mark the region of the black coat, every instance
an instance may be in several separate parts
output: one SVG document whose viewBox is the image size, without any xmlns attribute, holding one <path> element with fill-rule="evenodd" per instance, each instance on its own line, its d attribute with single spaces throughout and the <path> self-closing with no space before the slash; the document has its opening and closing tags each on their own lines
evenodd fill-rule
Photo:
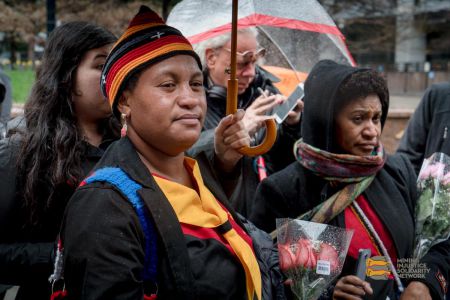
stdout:
<svg viewBox="0 0 450 300">
<path fill-rule="evenodd" d="M 144 236 L 137 216 L 132 206 L 117 190 L 107 183 L 95 182 L 79 188 L 71 199 L 67 207 L 61 233 L 64 248 L 65 268 L 64 272 L 66 287 L 71 299 L 142 299 L 145 285 L 142 281 L 144 254 Z M 137 191 L 149 212 L 158 236 L 158 266 L 157 271 L 158 299 L 246 299 L 245 276 L 243 268 L 227 249 L 214 240 L 201 240 L 183 233 L 176 215 L 167 199 L 139 157 L 134 147 L 126 137 L 111 145 L 95 169 L 110 166 L 119 167 L 143 188 Z M 208 159 L 202 153 L 197 158 L 205 184 L 219 201 L 226 207 L 241 227 L 245 228 L 233 210 L 226 202 L 226 196 L 220 185 Z"/>
<path fill-rule="evenodd" d="M 53 270 L 53 263 L 55 244 L 65 206 L 68 200 L 74 191 L 76 187 L 67 187 L 67 193 L 63 194 L 56 207 L 48 211 L 39 226 L 25 226 L 26 222 L 22 199 L 17 192 L 21 189 L 16 186 L 17 170 L 16 165 L 21 146 L 20 135 L 14 135 L 10 138 L 0 140 L 0 263 L 0 284 L 15 285 L 21 286 L 16 299 L 36 299 L 48 300 L 50 296 L 50 286 L 47 280 Z M 101 148 L 94 147 L 86 143 L 86 153 L 82 162 L 82 166 L 85 174 L 97 163 L 110 141 L 105 142 Z M 45 193 L 48 187 L 43 187 L 41 193 Z"/>
<path fill-rule="evenodd" d="M 398 155 L 388 158 L 384 168 L 379 172 L 372 183 L 363 194 L 389 232 L 394 242 L 398 258 L 409 258 L 412 254 L 414 239 L 414 213 L 416 196 L 415 177 L 412 167 L 403 156 Z M 275 229 L 275 218 L 295 218 L 308 211 L 333 194 L 333 191 L 326 192 L 326 181 L 316 176 L 299 164 L 295 162 L 282 171 L 274 174 L 261 182 L 255 196 L 255 207 L 249 218 L 255 225 L 269 232 Z M 446 242 L 437 245 L 426 255 L 423 261 L 427 263 L 427 267 L 432 269 L 425 280 L 432 293 L 434 299 L 443 299 L 443 291 L 435 275 L 440 271 L 448 281 L 450 265 L 450 243 Z M 372 299 L 386 299 L 382 291 L 391 292 L 392 286 L 387 287 L 382 284 L 388 282 L 371 280 L 371 284 L 377 297 Z M 356 266 L 356 261 L 350 257 L 347 257 L 341 276 L 354 274 Z M 344 213 L 343 212 L 329 223 L 339 227 L 345 227 Z"/>
<path fill-rule="evenodd" d="M 188 152 L 190 155 L 194 156 L 202 151 L 214 149 L 214 130 L 217 126 L 222 118 L 226 116 L 226 88 L 212 85 L 209 79 L 207 71 L 205 73 L 205 80 L 204 84 L 206 92 L 208 108 L 205 121 L 201 135 L 199 139 L 196 143 Z M 300 138 L 300 124 L 294 126 L 290 126 L 283 123 L 277 130 L 277 140 L 269 152 L 263 155 L 267 170 L 268 175 L 280 170 L 288 165 L 295 160 L 292 150 L 294 142 Z M 239 180 L 230 200 L 234 209 L 245 217 L 248 216 L 252 209 L 252 200 L 259 181 L 256 165 L 256 158 L 248 157 L 244 157 L 242 161 Z M 257 89 L 258 87 L 269 91 L 273 94 L 278 94 L 279 92 L 271 81 L 277 79 L 259 67 L 256 67 L 256 74 L 254 80 L 243 94 L 238 96 L 238 109 L 245 109 L 249 107 L 260 94 Z M 261 129 L 257 134 L 254 144 L 259 144 L 265 136 L 265 129 Z"/>
<path fill-rule="evenodd" d="M 401 155 L 388 157 L 385 165 L 376 175 L 375 179 L 363 194 L 391 236 L 397 253 L 398 258 L 410 258 L 413 250 L 414 242 L 414 215 L 416 204 L 416 177 L 413 169 L 408 159 Z M 299 162 L 294 162 L 288 167 L 262 181 L 256 192 L 254 209 L 249 219 L 263 229 L 270 231 L 275 228 L 275 219 L 288 217 L 295 218 L 308 211 L 334 194 L 340 187 L 333 189 L 327 181 L 306 169 Z M 302 127 L 302 134 L 305 142 L 320 149 L 333 153 L 337 148 L 334 121 L 335 115 L 348 99 L 340 99 L 336 96 L 340 85 L 352 74 L 362 70 L 346 66 L 338 65 L 331 61 L 322 61 L 316 65 L 310 73 L 305 84 L 304 111 Z M 445 287 L 441 286 L 437 276 L 440 272 L 448 281 L 450 269 L 450 242 L 446 241 L 432 248 L 423 260 L 431 270 L 423 280 L 430 289 L 433 299 L 442 299 Z M 368 279 L 375 291 L 373 299 L 385 299 L 387 294 L 391 299 L 395 299 L 392 281 L 376 280 Z M 341 276 L 354 274 L 356 262 L 352 257 L 347 257 Z M 380 95 L 382 110 L 381 124 L 384 125 L 388 108 L 388 99 Z M 345 228 L 344 211 L 330 221 L 331 225 Z"/>
<path fill-rule="evenodd" d="M 423 160 L 436 152 L 442 152 L 450 156 L 450 83 L 443 83 L 434 85 L 427 90 L 410 120 L 399 145 L 398 152 L 406 155 L 412 163 L 417 174 L 419 173 Z"/>
</svg>

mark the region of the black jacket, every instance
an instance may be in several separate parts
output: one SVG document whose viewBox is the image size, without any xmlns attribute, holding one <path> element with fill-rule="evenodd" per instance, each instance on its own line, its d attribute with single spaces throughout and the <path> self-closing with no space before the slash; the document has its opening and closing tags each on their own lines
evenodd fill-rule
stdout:
<svg viewBox="0 0 450 300">
<path fill-rule="evenodd" d="M 67 193 L 62 195 L 58 206 L 48 211 L 39 227 L 26 226 L 25 213 L 23 207 L 23 201 L 17 193 L 20 188 L 16 186 L 17 169 L 16 165 L 21 146 L 21 141 L 19 135 L 14 135 L 10 138 L 0 140 L 0 263 L 0 284 L 17 285 L 21 286 L 16 299 L 37 299 L 48 300 L 50 296 L 50 289 L 48 278 L 52 272 L 53 268 L 54 247 L 66 203 L 76 188 L 67 186 Z M 97 163 L 110 141 L 105 142 L 99 149 L 86 143 L 86 153 L 82 165 L 85 175 Z M 48 187 L 43 187 L 42 194 Z"/>
<path fill-rule="evenodd" d="M 403 156 L 397 155 L 388 158 L 384 168 L 378 173 L 374 181 L 363 194 L 375 211 L 391 235 L 397 250 L 398 258 L 411 258 L 414 239 L 414 213 L 416 197 L 415 176 L 411 165 Z M 294 162 L 288 167 L 262 181 L 256 192 L 254 209 L 249 218 L 255 225 L 269 232 L 275 229 L 275 218 L 295 218 L 308 211 L 333 194 L 333 190 L 329 189 L 326 181 L 316 176 L 298 163 Z M 448 281 L 450 264 L 450 243 L 446 242 L 437 245 L 425 256 L 424 261 L 431 270 L 425 280 L 431 291 L 434 299 L 443 299 L 443 291 L 435 275 L 440 271 Z M 382 291 L 389 291 L 393 288 L 380 285 L 388 281 L 379 281 L 371 280 L 370 282 L 377 296 L 372 299 L 384 299 Z M 351 257 L 347 256 L 342 276 L 354 274 L 356 263 Z M 329 223 L 339 227 L 345 227 L 344 213 L 342 213 Z"/>
<path fill-rule="evenodd" d="M 409 158 L 412 163 L 417 174 L 419 173 L 423 160 L 429 157 L 436 152 L 442 152 L 450 156 L 450 83 L 442 83 L 434 85 L 427 90 L 409 122 L 404 134 L 400 142 L 397 152 L 404 154 Z"/>
<path fill-rule="evenodd" d="M 113 187 L 107 183 L 95 182 L 79 188 L 71 199 L 67 207 L 61 233 L 64 248 L 65 268 L 64 272 L 66 287 L 71 299 L 142 299 L 147 284 L 142 282 L 144 254 L 144 236 L 138 218 L 131 204 Z M 227 249 L 214 240 L 210 239 L 202 240 L 183 233 L 177 217 L 170 204 L 139 157 L 134 147 L 126 137 L 111 145 L 94 170 L 107 166 L 119 167 L 142 187 L 138 192 L 150 214 L 158 236 L 158 248 L 157 289 L 158 299 L 246 299 L 245 276 L 243 268 Z M 208 160 L 202 153 L 197 158 L 205 184 L 219 201 L 226 207 L 241 227 L 245 228 L 233 210 L 226 202 L 226 197 Z"/>
<path fill-rule="evenodd" d="M 205 72 L 205 80 L 204 84 L 207 97 L 207 103 L 208 107 L 205 121 L 200 139 L 197 142 L 188 152 L 191 156 L 201 152 L 201 151 L 214 149 L 214 130 L 217 126 L 222 118 L 226 116 L 226 88 L 219 86 L 212 85 L 207 72 Z M 271 150 L 263 156 L 265 160 L 268 175 L 273 173 L 282 169 L 295 160 L 292 150 L 293 145 L 300 137 L 300 124 L 293 126 L 282 124 L 277 131 L 277 139 Z M 252 209 L 252 200 L 259 181 L 256 165 L 256 158 L 248 157 L 244 157 L 242 163 L 240 171 L 241 175 L 234 192 L 230 199 L 232 205 L 235 210 L 244 216 L 248 216 Z M 247 109 L 260 94 L 257 89 L 259 87 L 274 94 L 280 93 L 273 84 L 271 80 L 277 80 L 274 76 L 257 66 L 254 80 L 243 94 L 238 96 L 238 109 Z M 263 128 L 257 133 L 255 144 L 259 144 L 265 136 L 265 129 Z"/>
<path fill-rule="evenodd" d="M 410 258 L 412 253 L 414 240 L 414 214 L 416 203 L 416 178 L 412 166 L 406 158 L 400 155 L 388 157 L 385 165 L 377 174 L 374 180 L 363 194 L 392 237 L 397 253 L 398 258 Z M 257 226 L 268 231 L 275 229 L 275 219 L 285 217 L 295 218 L 308 211 L 321 202 L 327 199 L 336 192 L 327 181 L 311 172 L 295 161 L 290 166 L 261 182 L 255 196 L 255 207 L 249 218 Z M 340 84 L 351 74 L 359 70 L 351 67 L 337 67 L 335 63 L 329 61 L 325 61 L 318 64 L 311 72 L 305 84 L 304 115 L 302 126 L 302 132 L 305 142 L 319 148 L 333 152 L 337 148 L 333 130 L 334 120 L 334 113 L 337 105 L 335 95 Z M 434 246 L 423 260 L 431 270 L 423 280 L 430 289 L 433 299 L 442 299 L 444 292 L 436 276 L 440 272 L 448 281 L 450 266 L 450 245 L 448 241 Z M 368 279 L 374 290 L 374 299 L 385 299 L 387 295 L 395 300 L 393 281 L 374 280 Z M 341 276 L 354 274 L 356 265 L 355 260 L 347 256 L 343 271 Z M 331 225 L 345 227 L 344 213 L 340 213 L 335 219 L 330 221 Z M 387 99 L 381 99 L 383 114 L 387 111 Z M 384 116 L 382 123 L 386 120 Z"/>
</svg>

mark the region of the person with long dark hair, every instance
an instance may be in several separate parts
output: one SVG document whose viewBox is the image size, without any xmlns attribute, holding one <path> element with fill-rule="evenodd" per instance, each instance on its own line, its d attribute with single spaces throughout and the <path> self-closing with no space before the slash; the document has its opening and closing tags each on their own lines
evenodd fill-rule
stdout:
<svg viewBox="0 0 450 300">
<path fill-rule="evenodd" d="M 101 93 L 100 86 L 101 70 L 111 47 L 117 39 L 112 33 L 101 27 L 84 22 L 70 22 L 58 27 L 51 33 L 44 52 L 41 65 L 37 71 L 36 80 L 24 109 L 25 129 L 0 142 L 0 284 L 8 284 L 20 286 L 16 299 L 49 299 L 51 288 L 48 282 L 53 266 L 55 244 L 66 203 L 80 182 L 100 158 L 108 145 L 119 136 L 119 123 L 113 120 L 110 106 Z"/>
</svg>

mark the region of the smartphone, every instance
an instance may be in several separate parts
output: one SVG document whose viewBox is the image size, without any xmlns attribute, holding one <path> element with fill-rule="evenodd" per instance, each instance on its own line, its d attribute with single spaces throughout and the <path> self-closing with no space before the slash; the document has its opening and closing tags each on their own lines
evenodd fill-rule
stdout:
<svg viewBox="0 0 450 300">
<path fill-rule="evenodd" d="M 274 117 L 278 124 L 281 124 L 286 118 L 289 112 L 294 109 L 297 103 L 297 100 L 303 98 L 304 94 L 303 85 L 301 82 L 291 94 L 285 102 L 278 106 L 274 108 Z"/>
<path fill-rule="evenodd" d="M 360 249 L 357 263 L 356 271 L 355 275 L 362 280 L 365 280 L 366 276 L 366 262 L 369 257 L 370 259 L 371 251 L 370 249 Z"/>
</svg>

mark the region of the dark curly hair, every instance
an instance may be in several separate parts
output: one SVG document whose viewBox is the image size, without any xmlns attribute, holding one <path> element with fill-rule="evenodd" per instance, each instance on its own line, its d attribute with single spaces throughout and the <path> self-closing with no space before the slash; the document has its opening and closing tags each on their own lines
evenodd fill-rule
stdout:
<svg viewBox="0 0 450 300">
<path fill-rule="evenodd" d="M 344 80 L 339 87 L 336 96 L 335 115 L 347 104 L 352 101 L 364 98 L 370 95 L 378 95 L 381 101 L 382 109 L 381 123 L 383 127 L 386 120 L 389 104 L 389 93 L 386 81 L 380 73 L 371 69 L 361 69 L 361 70 L 353 73 Z"/>
<path fill-rule="evenodd" d="M 85 22 L 70 22 L 56 28 L 49 37 L 42 59 L 42 63 L 37 72 L 36 79 L 27 103 L 23 109 L 27 127 L 23 134 L 23 144 L 18 163 L 18 182 L 26 210 L 25 221 L 33 227 L 37 227 L 45 212 L 54 207 L 63 208 L 84 174 L 81 165 L 82 158 L 86 150 L 86 145 L 80 130 L 77 126 L 77 117 L 75 113 L 72 100 L 75 72 L 82 59 L 83 55 L 90 50 L 102 47 L 116 41 L 116 37 L 109 31 L 96 25 Z M 116 136 L 118 132 L 118 126 L 109 118 L 100 121 L 100 126 L 103 136 Z"/>
</svg>

